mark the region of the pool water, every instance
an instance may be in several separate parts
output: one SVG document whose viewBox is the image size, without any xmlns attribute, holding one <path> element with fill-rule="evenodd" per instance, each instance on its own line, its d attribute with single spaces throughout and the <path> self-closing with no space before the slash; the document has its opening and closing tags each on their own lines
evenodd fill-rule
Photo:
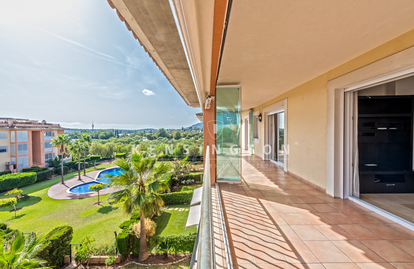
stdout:
<svg viewBox="0 0 414 269">
<path fill-rule="evenodd" d="M 112 179 L 105 177 L 108 175 L 116 176 L 117 175 L 121 175 L 122 173 L 122 169 L 120 168 L 111 168 L 113 169 L 108 169 L 100 172 L 96 180 L 100 182 L 109 184 L 111 180 Z"/>
<path fill-rule="evenodd" d="M 101 184 L 97 182 L 87 182 L 89 183 L 85 183 L 72 187 L 69 192 L 81 194 L 81 193 L 85 193 L 94 192 L 89 189 L 89 187 L 92 185 Z M 104 188 L 105 189 L 109 187 Z"/>
<path fill-rule="evenodd" d="M 80 184 L 73 187 L 69 189 L 69 192 L 81 194 L 84 193 L 88 193 L 93 192 L 88 188 L 92 185 L 100 184 L 101 183 L 105 183 L 109 184 L 111 179 L 106 177 L 108 175 L 121 175 L 123 169 L 119 168 L 110 168 L 112 169 L 107 169 L 99 173 L 96 179 L 96 181 Z M 105 189 L 109 187 L 104 188 Z"/>
</svg>

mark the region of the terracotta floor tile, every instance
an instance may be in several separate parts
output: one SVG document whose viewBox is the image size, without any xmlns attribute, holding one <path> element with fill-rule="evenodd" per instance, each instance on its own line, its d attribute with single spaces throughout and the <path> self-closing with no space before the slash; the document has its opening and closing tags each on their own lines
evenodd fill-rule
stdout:
<svg viewBox="0 0 414 269">
<path fill-rule="evenodd" d="M 353 236 L 357 239 L 360 240 L 364 239 L 366 240 L 371 239 L 369 240 L 379 239 L 383 239 L 380 236 L 370 231 L 370 230 L 359 224 L 345 224 L 343 225 L 339 225 L 339 227 L 340 227 Z"/>
<path fill-rule="evenodd" d="M 301 224 L 310 224 L 310 223 L 304 216 L 299 213 L 280 213 L 280 216 L 284 219 L 286 223 L 290 225 Z"/>
<path fill-rule="evenodd" d="M 351 219 L 356 223 L 382 223 L 378 218 L 372 217 L 370 214 L 362 213 L 346 212 L 342 213 Z"/>
<path fill-rule="evenodd" d="M 309 263 L 319 263 L 319 261 L 309 248 L 305 245 L 303 241 L 297 240 L 293 240 L 286 243 L 278 243 L 279 246 L 281 251 L 284 255 L 287 262 L 292 264 Z M 296 268 L 293 265 L 292 268 Z"/>
<path fill-rule="evenodd" d="M 270 214 L 273 221 L 278 225 L 287 225 L 287 223 L 281 215 L 277 213 L 273 214 Z"/>
<path fill-rule="evenodd" d="M 327 204 L 309 204 L 319 212 L 324 213 L 334 212 L 338 212 L 338 210 L 334 208 Z"/>
<path fill-rule="evenodd" d="M 257 264 L 257 268 L 260 269 L 291 269 L 290 265 L 286 263 L 282 264 L 275 264 L 267 263 L 263 263 L 261 264 Z"/>
<path fill-rule="evenodd" d="M 314 225 L 314 227 L 318 229 L 322 234 L 330 240 L 350 240 L 355 239 L 355 238 L 337 225 Z"/>
<path fill-rule="evenodd" d="M 233 242 L 234 254 L 235 252 L 236 259 L 236 263 L 240 264 L 241 263 L 250 262 L 254 262 L 253 256 L 250 248 L 248 242 Z"/>
<path fill-rule="evenodd" d="M 327 269 L 359 269 L 361 268 L 354 263 L 323 263 L 323 266 Z"/>
<path fill-rule="evenodd" d="M 272 205 L 275 210 L 279 213 L 295 213 L 297 212 L 295 208 L 292 206 L 287 204 L 273 203 Z"/>
<path fill-rule="evenodd" d="M 312 224 L 334 224 L 332 221 L 327 218 L 321 213 L 300 213 Z"/>
<path fill-rule="evenodd" d="M 308 195 L 310 194 L 308 192 L 307 194 L 302 196 L 303 195 L 299 195 L 300 198 L 307 203 L 313 203 L 320 204 L 324 202 L 322 201 L 316 197 L 312 195 Z"/>
<path fill-rule="evenodd" d="M 414 263 L 392 263 L 393 266 L 397 269 L 413 269 L 414 267 Z"/>
<path fill-rule="evenodd" d="M 279 229 L 281 233 L 282 236 L 287 240 L 301 240 L 299 236 L 293 231 L 291 227 L 287 226 L 280 226 Z"/>
<path fill-rule="evenodd" d="M 256 269 L 257 267 L 254 261 L 246 261 L 243 263 L 238 263 L 234 265 L 238 267 L 234 267 L 236 268 L 243 269 Z"/>
<path fill-rule="evenodd" d="M 328 241 L 304 241 L 304 242 L 312 252 L 313 252 L 320 262 L 325 263 L 333 263 L 352 262 L 346 255 L 335 246 L 332 242 Z"/>
<path fill-rule="evenodd" d="M 295 208 L 297 212 L 302 213 L 318 213 L 318 211 L 308 204 L 306 203 L 302 203 L 298 204 L 294 203 L 290 203 L 291 206 Z"/>
<path fill-rule="evenodd" d="M 414 262 L 414 257 L 393 245 L 389 242 L 385 240 L 365 240 L 360 242 L 362 243 L 388 262 Z"/>
<path fill-rule="evenodd" d="M 389 240 L 389 242 L 403 250 L 408 253 L 414 256 L 414 240 Z"/>
<path fill-rule="evenodd" d="M 411 238 L 414 239 L 414 231 L 411 230 L 399 224 L 388 224 L 386 225 L 394 229 L 395 229 L 395 230 L 407 235 Z"/>
<path fill-rule="evenodd" d="M 325 267 L 320 263 L 307 263 L 303 264 L 290 264 L 291 267 L 289 268 L 294 269 L 325 269 Z"/>
<path fill-rule="evenodd" d="M 336 224 L 351 224 L 355 223 L 352 219 L 342 213 L 323 213 L 324 217 L 325 216 Z"/>
<path fill-rule="evenodd" d="M 333 241 L 334 244 L 343 252 L 354 262 L 385 262 L 385 260 L 380 257 L 363 244 L 356 240 L 352 240 L 348 241 Z"/>
<path fill-rule="evenodd" d="M 302 240 L 328 240 L 327 238 L 312 225 L 292 225 L 290 226 Z"/>
<path fill-rule="evenodd" d="M 358 266 L 362 269 L 395 269 L 395 267 L 388 263 L 357 263 Z"/>
<path fill-rule="evenodd" d="M 275 243 L 255 242 L 251 242 L 250 245 L 251 250 L 256 264 L 265 263 L 275 264 L 286 263 L 284 256 L 280 250 L 279 246 Z"/>
<path fill-rule="evenodd" d="M 386 239 L 409 239 L 411 238 L 407 235 L 399 232 L 384 224 L 375 224 L 369 223 L 371 224 L 361 224 L 370 230 L 374 232 L 382 237 Z"/>
<path fill-rule="evenodd" d="M 346 212 L 355 213 L 359 213 L 360 211 L 355 208 L 350 206 L 346 204 L 329 204 L 340 212 Z"/>
</svg>

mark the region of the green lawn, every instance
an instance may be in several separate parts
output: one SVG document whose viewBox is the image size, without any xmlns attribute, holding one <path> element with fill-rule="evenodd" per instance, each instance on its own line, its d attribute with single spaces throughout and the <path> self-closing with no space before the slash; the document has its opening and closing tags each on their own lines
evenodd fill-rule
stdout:
<svg viewBox="0 0 414 269">
<path fill-rule="evenodd" d="M 17 229 L 23 232 L 34 232 L 43 234 L 60 225 L 71 225 L 74 229 L 73 243 L 79 243 L 85 236 L 90 236 L 96 240 L 97 245 L 108 244 L 114 241 L 114 231 L 120 232 L 119 226 L 124 220 L 129 219 L 129 216 L 125 215 L 120 208 L 113 209 L 106 201 L 108 195 L 101 196 L 103 204 L 99 206 L 92 205 L 97 201 L 97 197 L 69 200 L 56 200 L 52 199 L 47 196 L 47 190 L 53 185 L 61 181 L 61 176 L 56 177 L 56 178 L 21 188 L 24 192 L 23 193 L 31 196 L 28 200 L 18 202 L 17 207 L 23 209 L 17 212 L 17 218 L 14 218 L 14 213 L 8 213 L 13 208 L 0 208 L 0 222 L 4 222 L 14 229 Z M 114 165 L 108 164 L 101 164 L 96 168 L 101 169 L 107 168 Z M 65 175 L 65 179 L 71 178 L 77 175 L 77 171 Z M 87 172 L 93 171 L 93 168 L 88 168 Z M 0 198 L 4 198 L 4 194 L 0 194 Z"/>
<path fill-rule="evenodd" d="M 170 235 L 187 234 L 197 231 L 196 226 L 185 228 L 185 226 L 189 212 L 190 211 L 182 211 L 167 209 L 159 217 L 155 217 L 154 220 L 157 224 L 156 235 L 166 236 Z M 169 205 L 168 207 L 180 208 L 189 209 L 191 205 Z"/>
<path fill-rule="evenodd" d="M 180 192 L 191 191 L 193 191 L 198 188 L 202 187 L 202 184 L 195 184 L 197 185 L 186 186 L 182 186 L 180 190 Z"/>
</svg>

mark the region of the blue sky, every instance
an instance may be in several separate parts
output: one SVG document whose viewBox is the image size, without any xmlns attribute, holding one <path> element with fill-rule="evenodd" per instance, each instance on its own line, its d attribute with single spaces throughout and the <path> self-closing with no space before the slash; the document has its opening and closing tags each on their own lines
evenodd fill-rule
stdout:
<svg viewBox="0 0 414 269">
<path fill-rule="evenodd" d="M 110 128 L 131 129 L 152 127 L 177 128 L 185 127 L 200 121 L 194 115 L 202 110 L 188 107 L 181 98 L 120 20 L 105 0 L 58 0 L 14 0 L 3 2 L 0 11 L 0 101 L 0 117 L 12 117 L 34 119 L 60 123 L 65 127 L 74 128 L 90 128 L 92 119 L 98 129 Z"/>
</svg>

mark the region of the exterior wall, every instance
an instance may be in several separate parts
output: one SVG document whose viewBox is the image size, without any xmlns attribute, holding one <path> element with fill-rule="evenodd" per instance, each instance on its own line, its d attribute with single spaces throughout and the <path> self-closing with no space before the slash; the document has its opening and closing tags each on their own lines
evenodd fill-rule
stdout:
<svg viewBox="0 0 414 269">
<path fill-rule="evenodd" d="M 8 152 L 6 153 L 0 153 L 0 172 L 3 171 L 8 170 L 6 166 L 6 162 L 10 162 L 11 158 L 11 154 L 10 139 L 10 131 L 8 130 L 0 130 L 0 132 L 4 132 L 7 133 L 8 138 L 6 139 L 0 139 L 0 146 L 8 146 Z"/>
<path fill-rule="evenodd" d="M 288 135 L 286 141 L 288 148 L 288 155 L 289 163 L 287 168 L 289 172 L 306 180 L 316 185 L 321 188 L 326 189 L 327 181 L 335 179 L 326 179 L 327 129 L 327 87 L 327 83 L 331 80 L 353 71 L 413 46 L 414 46 L 414 29 L 369 51 L 289 91 L 253 109 L 263 112 L 263 108 L 281 100 L 287 98 L 288 102 Z M 263 158 L 263 139 L 260 138 L 259 144 L 255 144 L 255 154 Z M 263 120 L 259 129 L 263 130 Z M 261 138 L 264 134 L 260 134 Z"/>
</svg>

